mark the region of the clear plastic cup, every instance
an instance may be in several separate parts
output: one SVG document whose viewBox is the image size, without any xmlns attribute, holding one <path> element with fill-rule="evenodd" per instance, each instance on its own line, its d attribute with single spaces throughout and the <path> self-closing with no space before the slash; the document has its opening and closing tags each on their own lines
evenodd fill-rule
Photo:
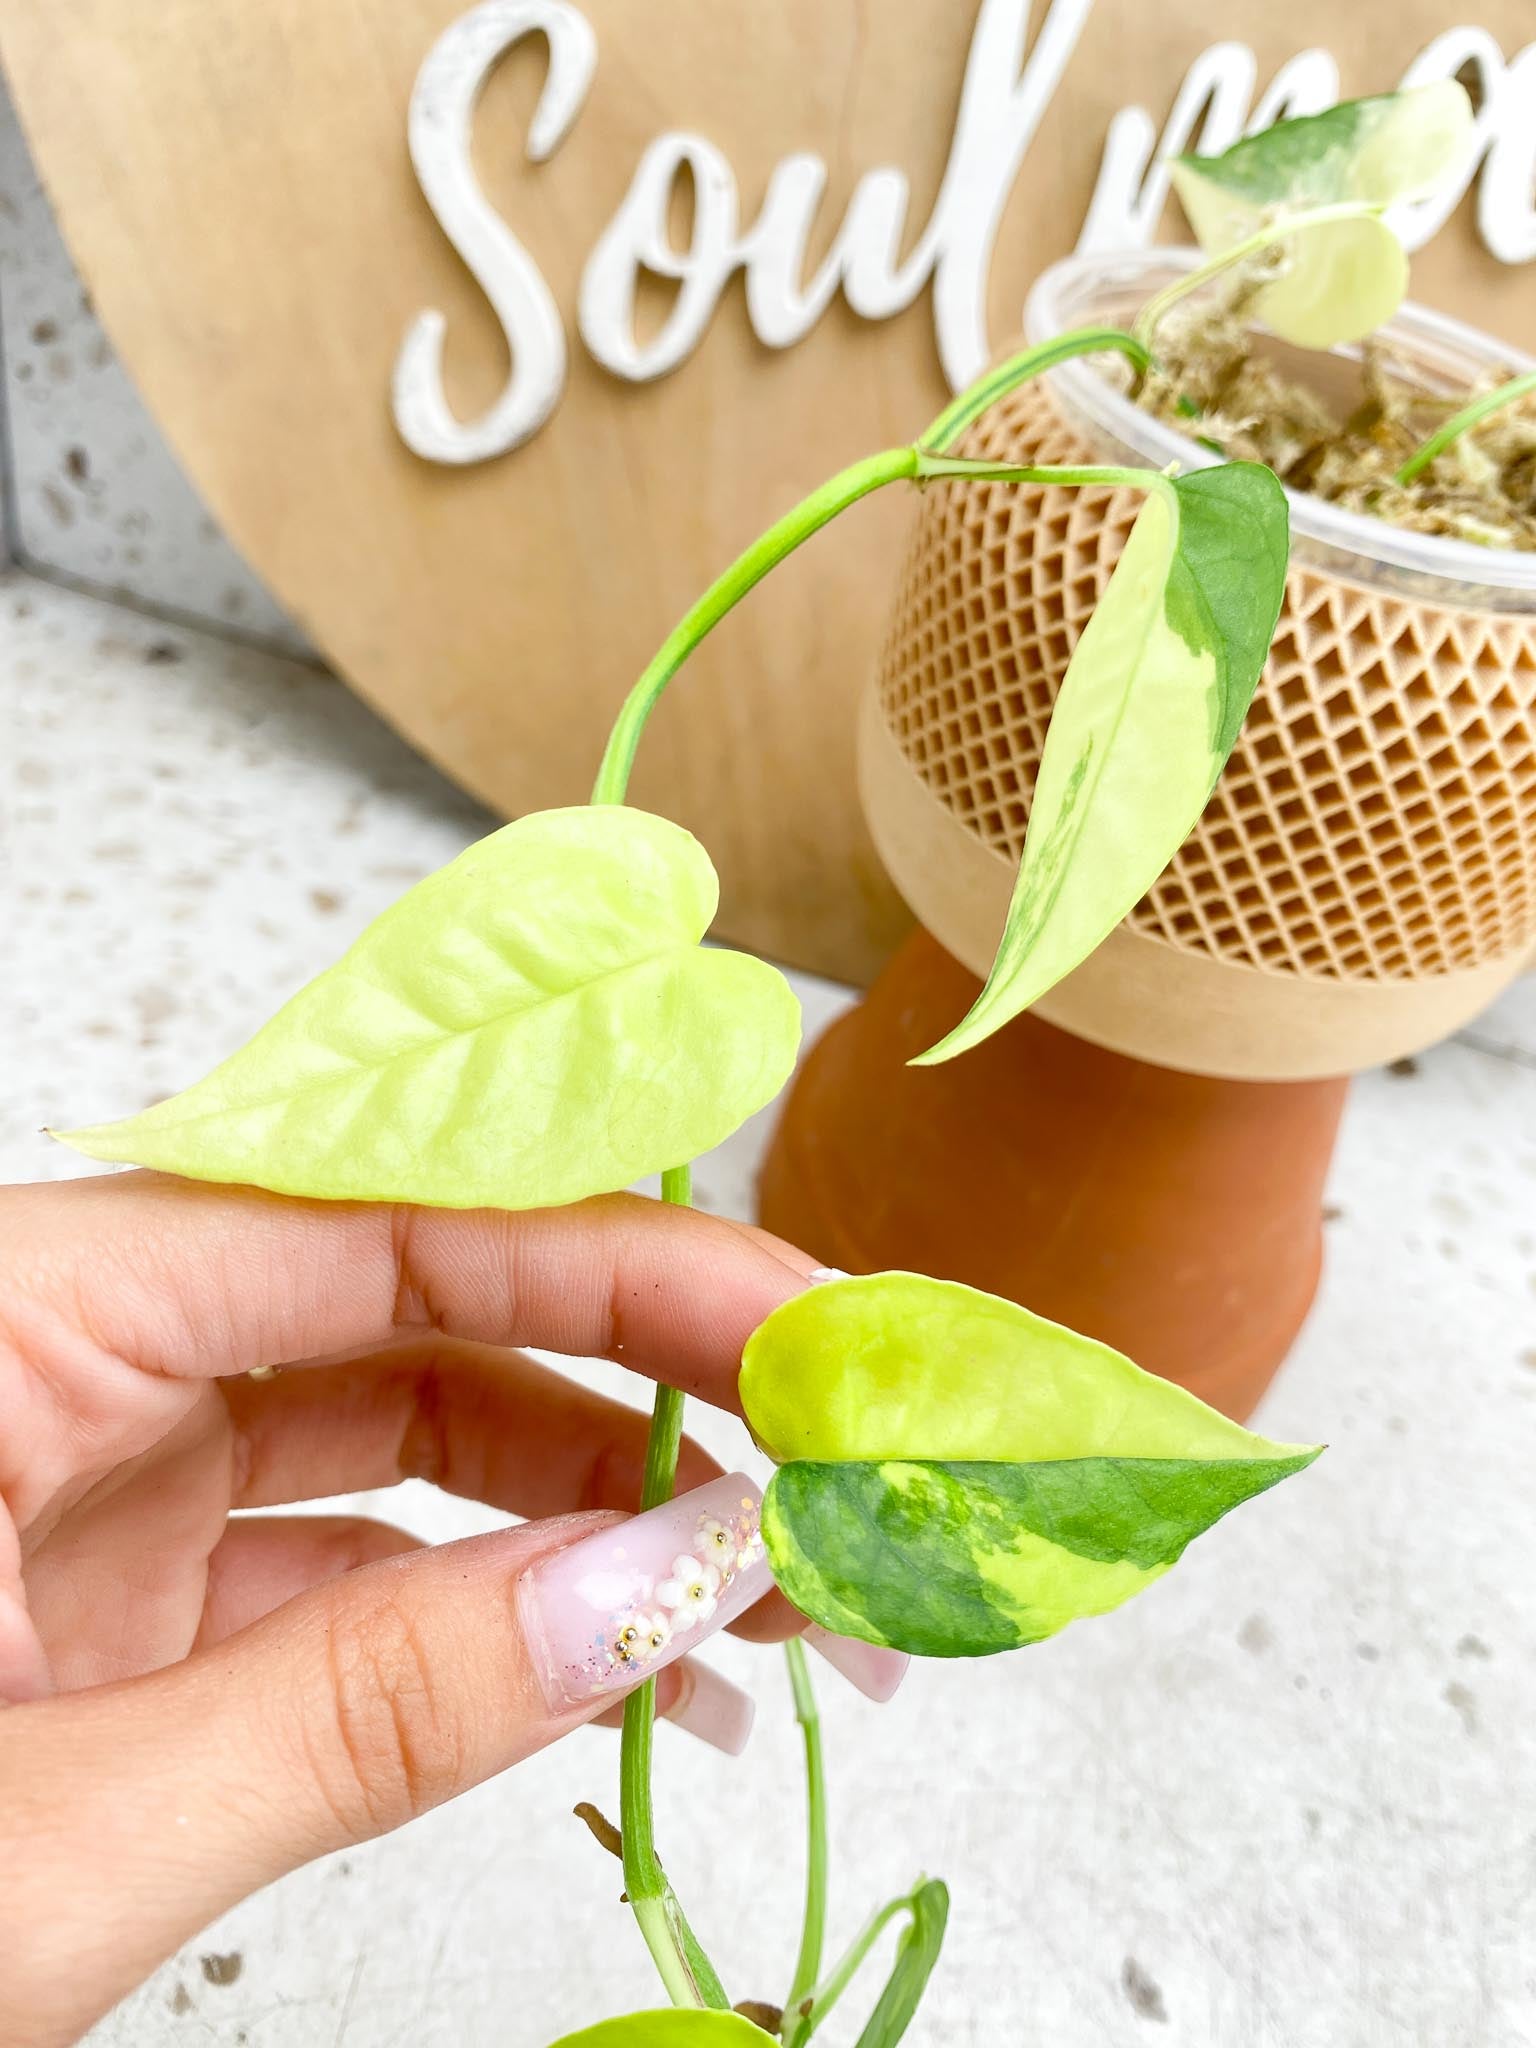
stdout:
<svg viewBox="0 0 1536 2048">
<path fill-rule="evenodd" d="M 1382 592 L 1466 611 L 1536 613 L 1536 552 L 1504 550 L 1408 531 L 1304 493 L 1289 491 L 1293 560 Z M 1081 326 L 1129 325 L 1140 307 L 1157 291 L 1202 260 L 1195 251 L 1157 248 L 1117 256 L 1079 255 L 1054 265 L 1037 280 L 1025 307 L 1027 341 L 1036 344 Z M 1104 458 L 1158 469 L 1176 460 L 1185 470 L 1209 466 L 1220 458 L 1134 404 L 1117 378 L 1116 357 L 1078 357 L 1049 371 L 1047 381 L 1062 414 L 1102 450 Z M 1536 358 L 1443 315 L 1409 302 L 1380 332 L 1398 364 L 1431 391 L 1458 395 L 1488 372 L 1505 378 L 1536 367 Z M 1330 352 L 1345 363 L 1359 362 L 1359 346 L 1345 346 Z"/>
</svg>

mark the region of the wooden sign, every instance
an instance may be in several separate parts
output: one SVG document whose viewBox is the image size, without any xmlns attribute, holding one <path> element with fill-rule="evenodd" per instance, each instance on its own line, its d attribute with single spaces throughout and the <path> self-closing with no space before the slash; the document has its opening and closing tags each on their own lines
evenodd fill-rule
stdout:
<svg viewBox="0 0 1536 2048">
<path fill-rule="evenodd" d="M 584 799 L 613 709 L 660 638 L 707 581 L 778 512 L 847 460 L 910 436 L 1016 329 L 1028 282 L 1081 240 L 1107 249 L 1175 232 L 1160 156 L 1351 94 L 1460 71 L 1482 108 L 1476 175 L 1446 222 L 1420 214 L 1414 293 L 1528 347 L 1536 345 L 1536 55 L 1528 0 L 1476 0 L 1481 26 L 1462 26 L 1461 0 L 1407 0 L 1366 20 L 1332 1 L 963 0 L 678 0 L 646 10 L 612 0 L 405 0 L 163 0 L 0 0 L 0 51 L 63 228 L 112 335 L 192 476 L 251 563 L 351 682 L 448 771 L 505 812 Z M 862 505 L 759 590 L 689 666 L 646 742 L 633 794 L 696 829 L 722 870 L 725 932 L 782 958 L 857 978 L 871 970 L 905 922 L 862 830 L 852 776 L 854 704 L 877 656 L 910 509 L 895 499 Z"/>
</svg>

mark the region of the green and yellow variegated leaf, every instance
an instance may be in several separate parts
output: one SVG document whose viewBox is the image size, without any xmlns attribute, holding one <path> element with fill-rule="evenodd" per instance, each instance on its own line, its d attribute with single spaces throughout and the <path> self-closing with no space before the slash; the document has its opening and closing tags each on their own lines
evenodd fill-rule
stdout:
<svg viewBox="0 0 1536 2048">
<path fill-rule="evenodd" d="M 1199 818 L 1239 732 L 1265 659 L 1282 600 L 1288 553 L 1288 514 L 1284 491 L 1270 470 L 1252 463 L 1232 463 L 1161 481 L 1147 498 L 1106 590 L 1075 647 L 1053 709 L 1036 783 L 1020 871 L 990 976 L 965 1020 L 913 1064 L 937 1064 L 973 1047 L 1036 1001 L 1099 945 L 1156 880 Z"/>
<path fill-rule="evenodd" d="M 1462 166 L 1470 146 L 1473 124 L 1471 102 L 1461 85 L 1449 80 L 1405 92 L 1347 102 L 1318 114 L 1282 122 L 1212 157 L 1184 156 L 1172 165 L 1172 181 L 1199 243 L 1213 255 L 1235 247 L 1271 223 L 1319 209 L 1353 205 L 1363 209 L 1356 217 L 1301 223 L 1285 243 L 1285 272 L 1257 296 L 1254 311 L 1271 330 L 1302 346 L 1324 347 L 1361 338 L 1393 316 L 1407 289 L 1408 261 L 1399 239 L 1379 216 L 1381 209 L 1434 192 Z"/>
<path fill-rule="evenodd" d="M 682 2008 L 644 2012 L 610 2019 L 561 2038 L 551 2048 L 761 2048 L 771 2037 L 740 2014 Z"/>
<path fill-rule="evenodd" d="M 201 1083 L 131 1119 L 59 1135 L 89 1156 L 303 1196 L 514 1209 L 561 1204 L 627 1184 L 710 1149 L 771 1099 L 790 1073 L 799 1039 L 799 1007 L 781 973 L 752 957 L 699 945 L 717 907 L 717 878 L 705 850 L 682 828 L 635 809 L 603 805 L 532 814 L 485 838 L 399 899 L 346 952 Z"/>
<path fill-rule="evenodd" d="M 1305 1451 L 1288 1457 L 1234 1459 L 1211 1464 L 1192 1459 L 1086 1459 L 1037 1464 L 913 1462 L 790 1464 L 773 1476 L 764 1500 L 763 1531 L 777 1582 L 794 1604 L 834 1631 L 930 1657 L 982 1655 L 1044 1640 L 1072 1621 L 1112 1610 L 1165 1574 L 1193 1540 L 1233 1507 L 1301 1469 L 1315 1454 Z"/>
<path fill-rule="evenodd" d="M 1452 79 L 1405 91 L 1347 101 L 1319 113 L 1281 121 L 1215 155 L 1181 155 L 1171 167 L 1174 185 L 1201 246 L 1215 253 L 1243 239 L 1276 210 L 1297 211 L 1350 201 L 1382 208 L 1431 194 L 1464 163 L 1472 138 L 1473 112 L 1466 89 Z"/>
<path fill-rule="evenodd" d="M 981 1655 L 1044 1639 L 1075 1619 L 1109 1611 L 1165 1573 L 1191 1542 L 1234 1506 L 1307 1466 L 1318 1450 L 1264 1440 L 1105 1346 L 978 1289 L 894 1272 L 820 1285 L 775 1311 L 747 1343 L 740 1382 L 744 1409 L 758 1441 L 780 1465 L 764 1499 L 763 1532 L 776 1580 L 800 1609 L 835 1631 L 923 1655 Z"/>
</svg>

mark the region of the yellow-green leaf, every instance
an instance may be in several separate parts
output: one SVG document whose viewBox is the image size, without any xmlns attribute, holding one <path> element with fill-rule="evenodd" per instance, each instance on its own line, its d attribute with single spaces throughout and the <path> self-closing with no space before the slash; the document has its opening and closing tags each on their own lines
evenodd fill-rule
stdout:
<svg viewBox="0 0 1536 2048">
<path fill-rule="evenodd" d="M 197 1085 L 131 1119 L 59 1135 L 89 1156 L 303 1196 L 517 1209 L 560 1204 L 613 1189 L 708 1150 L 771 1099 L 788 1077 L 799 1041 L 799 1007 L 781 973 L 752 957 L 699 945 L 716 908 L 718 882 L 705 850 L 682 828 L 636 809 L 603 805 L 532 814 L 488 836 L 410 891 L 374 922 L 339 962 L 298 993 L 252 1040 Z"/>
<path fill-rule="evenodd" d="M 913 1064 L 935 1064 L 975 1046 L 1046 993 L 1102 942 L 1159 876 L 1198 819 L 1237 737 L 1263 665 L 1283 594 L 1288 552 L 1288 514 L 1284 491 L 1268 468 L 1233 462 L 1166 480 L 1149 494 L 1107 587 L 1073 652 L 1052 713 L 1036 783 L 1019 874 L 990 976 L 965 1020 Z"/>
<path fill-rule="evenodd" d="M 1173 1383 L 1149 1374 L 1114 1349 L 987 1291 L 914 1273 L 885 1272 L 816 1285 L 776 1309 L 750 1337 L 743 1351 L 739 1393 L 755 1439 L 774 1462 L 901 1459 L 1047 1461 L 1099 1457 L 1219 1459 L 1293 1455 L 1300 1448 L 1259 1438 Z"/>
<path fill-rule="evenodd" d="M 1232 1508 L 1304 1468 L 1317 1453 L 1306 1451 L 1282 1458 L 1144 1460 L 1103 1458 L 1038 1463 L 906 1461 L 791 1463 L 774 1475 L 765 1494 L 761 1526 L 776 1582 L 796 1606 L 832 1631 L 925 1656 L 981 1656 L 1044 1640 L 1073 1621 L 1111 1611 L 1167 1573 L 1192 1541 Z"/>
<path fill-rule="evenodd" d="M 743 1406 L 757 1439 L 781 1467 L 764 1496 L 763 1534 L 776 1579 L 795 1605 L 831 1630 L 924 1655 L 980 1655 L 1041 1640 L 1075 1619 L 1108 1611 L 1165 1574 L 1191 1541 L 1236 1505 L 1307 1466 L 1317 1448 L 1275 1443 L 1246 1430 L 1107 1347 L 978 1290 L 913 1274 L 889 1273 L 819 1285 L 774 1312 L 747 1343 L 740 1382 Z"/>
<path fill-rule="evenodd" d="M 771 2037 L 740 2014 L 682 2008 L 644 2012 L 603 2021 L 581 2031 L 561 2037 L 551 2048 L 761 2048 Z"/>
</svg>

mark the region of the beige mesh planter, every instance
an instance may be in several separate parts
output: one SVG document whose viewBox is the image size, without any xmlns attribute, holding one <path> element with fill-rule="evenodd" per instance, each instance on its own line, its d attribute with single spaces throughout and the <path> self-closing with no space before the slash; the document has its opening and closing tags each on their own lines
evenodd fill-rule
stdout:
<svg viewBox="0 0 1536 2048">
<path fill-rule="evenodd" d="M 1128 921 L 1036 1011 L 1086 1039 L 1144 1059 L 1205 1074 L 1281 1078 L 1352 1072 L 1432 1043 L 1470 1018 L 1522 969 L 1536 943 L 1536 560 L 1403 532 L 1306 497 L 1292 496 L 1293 564 L 1273 650 L 1243 734 L 1197 831 Z M 888 869 L 915 913 L 960 961 L 982 974 L 991 960 L 1018 860 L 1049 710 L 1076 636 L 1101 594 L 1138 506 L 1133 494 L 1020 488 L 1002 484 L 933 487 L 908 554 L 887 647 L 862 712 L 861 755 L 865 811 Z M 970 435 L 964 453 L 1023 462 L 1199 466 L 1209 455 L 1133 407 L 1098 358 L 1073 361 L 998 403 Z M 1077 258 L 1046 273 L 1029 302 L 1030 339 L 1101 321 L 1126 321 L 1179 259 L 1157 251 L 1111 263 Z M 1520 364 L 1514 353 L 1438 316 L 1407 306 L 1387 332 L 1395 353 L 1431 386 L 1458 389 L 1486 365 Z"/>
</svg>

